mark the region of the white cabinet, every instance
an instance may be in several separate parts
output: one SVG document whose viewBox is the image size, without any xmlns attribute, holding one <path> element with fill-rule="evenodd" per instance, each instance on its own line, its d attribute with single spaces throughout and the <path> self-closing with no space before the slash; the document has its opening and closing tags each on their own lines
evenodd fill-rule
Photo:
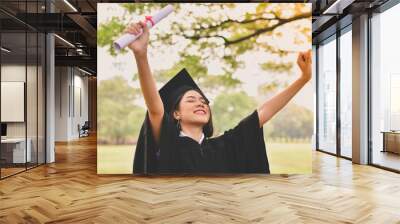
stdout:
<svg viewBox="0 0 400 224">
<path fill-rule="evenodd" d="M 25 152 L 25 138 L 9 138 L 5 139 L 2 139 L 1 142 L 2 145 L 7 145 L 8 147 L 12 147 L 12 162 L 15 163 L 20 163 L 31 162 L 32 153 L 31 155 L 32 142 L 30 138 L 27 139 L 27 149 Z"/>
</svg>

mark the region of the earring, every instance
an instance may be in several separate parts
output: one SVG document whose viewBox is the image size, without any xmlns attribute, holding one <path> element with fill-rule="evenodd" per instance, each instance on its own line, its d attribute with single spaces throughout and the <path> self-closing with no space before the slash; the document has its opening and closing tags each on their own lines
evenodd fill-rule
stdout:
<svg viewBox="0 0 400 224">
<path fill-rule="evenodd" d="M 180 131 L 181 129 L 180 120 L 178 120 L 177 123 L 176 127 L 178 128 L 176 129 Z"/>
</svg>

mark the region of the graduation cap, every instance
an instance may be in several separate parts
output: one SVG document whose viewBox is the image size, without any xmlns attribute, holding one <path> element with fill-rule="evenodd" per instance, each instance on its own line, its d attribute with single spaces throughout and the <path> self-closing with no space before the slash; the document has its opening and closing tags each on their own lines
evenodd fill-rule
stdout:
<svg viewBox="0 0 400 224">
<path fill-rule="evenodd" d="M 133 167 L 133 173 L 145 174 L 149 173 L 153 173 L 157 171 L 158 162 L 157 155 L 158 147 L 151 136 L 152 136 L 148 115 L 147 114 L 145 120 L 143 123 L 139 136 L 137 143 Z M 209 101 L 208 100 L 185 68 L 181 70 L 159 90 L 159 93 L 164 105 L 164 111 L 170 112 L 175 108 L 172 108 L 176 102 L 178 97 L 186 92 L 190 90 L 195 90 L 199 92 L 202 96 L 208 105 Z M 212 136 L 212 128 L 210 132 Z"/>
<path fill-rule="evenodd" d="M 209 101 L 204 94 L 198 86 L 194 81 L 188 72 L 184 67 L 181 71 L 180 71 L 169 81 L 159 90 L 159 93 L 164 105 L 164 109 L 167 111 L 170 111 L 174 108 L 172 108 L 176 102 L 177 98 L 182 94 L 190 90 L 197 90 L 202 96 L 207 103 L 208 105 Z"/>
</svg>

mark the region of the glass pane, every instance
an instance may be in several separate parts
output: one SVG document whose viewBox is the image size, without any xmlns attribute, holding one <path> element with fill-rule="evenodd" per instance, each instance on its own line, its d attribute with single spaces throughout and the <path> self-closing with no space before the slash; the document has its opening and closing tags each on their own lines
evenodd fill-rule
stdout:
<svg viewBox="0 0 400 224">
<path fill-rule="evenodd" d="M 341 66 L 340 89 L 340 109 L 341 131 L 341 155 L 351 158 L 352 156 L 352 32 L 350 31 L 340 36 L 340 62 Z"/>
<path fill-rule="evenodd" d="M 38 129 L 38 106 L 37 108 L 38 102 L 38 65 L 38 33 L 34 30 L 27 30 L 27 52 L 28 56 L 27 67 L 27 108 L 27 141 L 29 145 L 27 149 L 31 151 L 30 156 L 28 160 L 27 167 L 29 168 L 37 166 L 38 161 L 38 141 L 37 137 Z M 39 6 L 37 1 L 28 1 L 26 11 L 30 17 L 27 17 L 28 20 L 36 20 L 39 18 L 36 16 L 32 16 L 32 14 L 36 14 L 39 10 Z M 38 21 L 31 21 L 34 25 Z"/>
<path fill-rule="evenodd" d="M 318 49 L 318 76 L 318 95 L 319 118 L 318 127 L 318 143 L 319 149 L 327 152 L 336 153 L 336 41 L 335 39 L 323 45 L 320 45 Z"/>
<path fill-rule="evenodd" d="M 41 164 L 45 163 L 45 68 L 45 55 L 46 57 L 45 50 L 45 35 L 40 33 L 39 32 L 38 39 L 39 37 L 38 44 L 38 78 L 37 76 L 38 84 L 38 163 Z"/>
<path fill-rule="evenodd" d="M 1 109 L 2 115 L 5 114 L 2 118 L 2 143 L 0 146 L 0 167 L 4 167 L 1 171 L 1 177 L 7 176 L 34 166 L 45 161 L 44 132 L 45 134 L 45 78 L 44 74 L 45 54 L 45 36 L 28 27 L 22 22 L 9 17 L 5 14 L 0 12 L 0 19 L 7 22 L 1 22 L 1 53 L 2 57 L 0 62 L 2 74 L 1 77 L 2 87 L 2 105 Z M 27 1 L 23 0 L 17 1 L 5 0 L 0 2 L 0 7 L 11 13 L 22 20 L 30 19 L 29 14 L 45 13 L 45 0 L 36 1 Z M 33 18 L 39 18 L 32 14 Z M 10 108 L 11 104 L 15 108 Z"/>
<path fill-rule="evenodd" d="M 390 130 L 395 131 L 400 131 L 400 119 L 399 121 L 400 113 L 400 102 L 398 97 L 400 96 L 400 73 L 398 74 L 391 74 L 390 87 Z"/>
<path fill-rule="evenodd" d="M 17 13 L 21 13 L 26 12 L 26 0 L 3 0 L 1 1 L 0 2 L 0 6 L 8 11 L 11 11 Z"/>
<path fill-rule="evenodd" d="M 371 118 L 372 122 L 372 163 L 393 169 L 400 170 L 400 122 L 399 103 L 400 85 L 399 81 L 400 77 L 400 64 L 398 58 L 398 53 L 400 50 L 400 45 L 397 43 L 400 37 L 400 33 L 392 27 L 397 27 L 400 20 L 400 5 L 397 5 L 392 8 L 380 14 L 375 15 L 372 19 L 372 55 L 372 78 L 371 82 L 372 94 L 372 98 L 371 102 L 372 106 Z"/>
<path fill-rule="evenodd" d="M 25 170 L 26 160 L 30 158 L 30 151 L 26 152 L 26 134 L 25 111 L 26 72 L 26 32 L 3 32 L 1 35 L 1 48 L 7 50 L 1 50 L 1 121 L 4 129 L 2 134 L 1 147 L 1 155 L 2 177 L 8 176 L 21 171 Z"/>
<path fill-rule="evenodd" d="M 37 149 L 37 134 L 38 130 L 37 109 L 37 79 L 38 67 L 37 69 L 38 58 L 37 54 L 38 54 L 37 44 L 38 38 L 36 32 L 28 32 L 27 35 L 27 51 L 28 55 L 27 70 L 27 93 L 26 97 L 27 109 L 27 138 L 28 146 L 27 150 L 31 152 L 27 155 L 31 158 L 28 158 L 27 163 L 28 168 L 32 167 L 37 165 L 37 156 L 38 158 Z"/>
</svg>

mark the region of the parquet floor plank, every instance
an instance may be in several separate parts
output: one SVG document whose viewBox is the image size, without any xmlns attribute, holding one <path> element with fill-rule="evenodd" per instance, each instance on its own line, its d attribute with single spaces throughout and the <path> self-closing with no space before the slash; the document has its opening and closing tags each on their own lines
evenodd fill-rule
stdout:
<svg viewBox="0 0 400 224">
<path fill-rule="evenodd" d="M 352 162 L 314 151 L 313 175 L 235 175 L 213 176 L 162 176 L 96 175 L 96 137 L 89 137 L 73 142 L 56 144 L 56 163 L 42 166 L 0 181 L 0 223 L 174 223 L 375 223 L 400 223 L 400 175 L 372 167 L 353 164 Z"/>
</svg>

